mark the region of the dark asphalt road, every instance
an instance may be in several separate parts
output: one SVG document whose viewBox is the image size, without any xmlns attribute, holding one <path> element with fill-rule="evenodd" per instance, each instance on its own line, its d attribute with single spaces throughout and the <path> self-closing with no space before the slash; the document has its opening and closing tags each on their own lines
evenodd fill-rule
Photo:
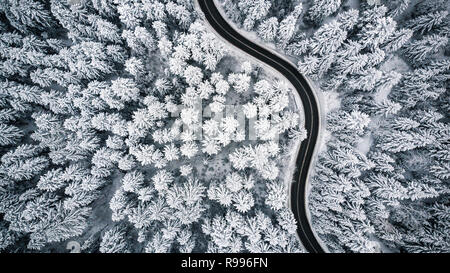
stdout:
<svg viewBox="0 0 450 273">
<path fill-rule="evenodd" d="M 314 253 L 320 253 L 324 252 L 313 233 L 307 217 L 305 194 L 306 192 L 307 176 L 314 150 L 317 140 L 319 128 L 319 113 L 317 103 L 312 90 L 305 78 L 291 63 L 279 57 L 268 50 L 248 40 L 232 28 L 226 21 L 215 6 L 213 0 L 197 0 L 200 7 L 204 14 L 206 19 L 218 34 L 234 46 L 265 63 L 278 71 L 290 81 L 300 96 L 303 105 L 305 116 L 305 127 L 308 133 L 308 137 L 302 143 L 297 157 L 296 164 L 297 167 L 294 174 L 294 182 L 291 188 L 291 202 L 292 210 L 297 221 L 297 231 L 302 243 L 309 252 Z"/>
</svg>

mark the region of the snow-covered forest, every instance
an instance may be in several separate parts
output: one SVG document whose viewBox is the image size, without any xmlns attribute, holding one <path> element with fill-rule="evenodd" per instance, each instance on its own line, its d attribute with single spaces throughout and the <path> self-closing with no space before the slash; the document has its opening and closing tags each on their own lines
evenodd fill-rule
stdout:
<svg viewBox="0 0 450 273">
<path fill-rule="evenodd" d="M 450 252 L 450 210 L 449 205 L 450 151 L 449 100 L 450 42 L 449 0 L 370 0 L 366 1 L 344 0 L 279 1 L 261 0 L 221 0 L 222 9 L 238 28 L 257 35 L 258 39 L 286 55 L 298 65 L 298 69 L 316 83 L 322 96 L 326 130 L 322 134 L 322 146 L 316 166 L 309 199 L 314 229 L 331 252 Z"/>
<path fill-rule="evenodd" d="M 299 144 L 308 135 L 302 126 L 302 108 L 295 102 L 293 91 L 285 81 L 235 52 L 206 27 L 206 23 L 192 0 L 0 0 L 0 252 L 68 252 L 68 244 L 79 243 L 81 252 L 305 252 L 296 234 L 296 223 L 288 204 L 291 161 Z M 230 22 L 286 56 L 315 83 L 320 94 L 324 127 L 309 198 L 313 227 L 330 252 L 450 252 L 450 209 L 449 205 L 450 153 L 449 99 L 450 43 L 449 0 L 217 0 Z"/>
<path fill-rule="evenodd" d="M 191 0 L 49 0 L 0 0 L 0 7 L 0 164 L 0 252 L 68 252 L 66 247 L 78 244 L 83 252 L 304 252 L 297 238 L 295 218 L 288 207 L 287 164 L 293 156 L 292 151 L 307 135 L 300 125 L 301 109 L 294 101 L 290 87 L 284 82 L 243 58 L 237 58 L 205 25 Z M 248 130 L 242 120 L 252 123 L 253 130 Z"/>
</svg>

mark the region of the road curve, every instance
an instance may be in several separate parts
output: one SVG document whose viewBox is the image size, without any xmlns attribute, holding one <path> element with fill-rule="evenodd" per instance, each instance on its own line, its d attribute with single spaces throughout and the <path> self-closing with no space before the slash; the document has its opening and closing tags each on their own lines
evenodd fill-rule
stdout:
<svg viewBox="0 0 450 273">
<path fill-rule="evenodd" d="M 308 133 L 307 138 L 301 143 L 298 155 L 296 161 L 296 169 L 294 173 L 294 181 L 291 187 L 291 208 L 297 221 L 297 232 L 306 250 L 312 253 L 321 253 L 325 252 L 317 240 L 313 232 L 307 215 L 306 192 L 308 173 L 318 136 L 319 128 L 319 114 L 318 105 L 313 92 L 305 77 L 298 71 L 294 65 L 274 54 L 268 50 L 252 42 L 241 35 L 226 22 L 212 0 L 196 0 L 206 19 L 213 29 L 227 41 L 239 49 L 272 67 L 288 79 L 295 88 L 299 95 L 303 105 L 305 116 L 305 128 Z"/>
</svg>

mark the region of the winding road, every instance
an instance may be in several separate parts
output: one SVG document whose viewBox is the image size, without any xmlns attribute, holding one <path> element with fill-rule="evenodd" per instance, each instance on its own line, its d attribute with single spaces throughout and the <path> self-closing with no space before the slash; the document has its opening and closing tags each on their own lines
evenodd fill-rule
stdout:
<svg viewBox="0 0 450 273">
<path fill-rule="evenodd" d="M 306 192 L 308 177 L 308 173 L 318 136 L 319 128 L 319 112 L 318 105 L 313 92 L 305 77 L 298 71 L 294 65 L 266 49 L 252 42 L 240 34 L 232 27 L 225 20 L 215 5 L 213 0 L 196 0 L 206 19 L 212 28 L 227 41 L 239 49 L 270 66 L 287 78 L 295 88 L 299 95 L 303 105 L 305 116 L 305 128 L 308 133 L 307 138 L 301 143 L 296 162 L 296 169 L 294 173 L 294 181 L 291 187 L 291 208 L 297 221 L 297 232 L 302 243 L 309 253 L 321 253 L 325 252 L 319 243 L 313 232 L 307 215 Z"/>
</svg>

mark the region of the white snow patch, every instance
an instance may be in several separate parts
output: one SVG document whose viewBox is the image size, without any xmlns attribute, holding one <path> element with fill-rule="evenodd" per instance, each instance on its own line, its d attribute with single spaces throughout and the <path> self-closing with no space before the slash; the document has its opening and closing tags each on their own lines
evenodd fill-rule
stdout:
<svg viewBox="0 0 450 273">
<path fill-rule="evenodd" d="M 358 144 L 359 145 L 355 148 L 362 154 L 365 155 L 368 153 L 373 142 L 373 138 L 371 134 L 367 134 L 369 135 L 364 136 Z"/>
<path fill-rule="evenodd" d="M 403 59 L 396 55 L 393 55 L 381 65 L 380 70 L 386 73 L 391 72 L 389 71 L 394 71 L 398 73 L 403 74 L 412 70 L 409 66 Z M 376 94 L 374 94 L 374 98 L 375 102 L 379 103 L 386 99 L 390 93 L 391 89 L 384 88 L 380 88 Z"/>
<path fill-rule="evenodd" d="M 337 92 L 333 92 L 331 91 L 325 92 L 321 91 L 324 101 L 322 105 L 324 105 L 323 109 L 324 113 L 324 115 L 326 115 L 332 111 L 336 110 L 340 108 L 341 101 Z"/>
</svg>

